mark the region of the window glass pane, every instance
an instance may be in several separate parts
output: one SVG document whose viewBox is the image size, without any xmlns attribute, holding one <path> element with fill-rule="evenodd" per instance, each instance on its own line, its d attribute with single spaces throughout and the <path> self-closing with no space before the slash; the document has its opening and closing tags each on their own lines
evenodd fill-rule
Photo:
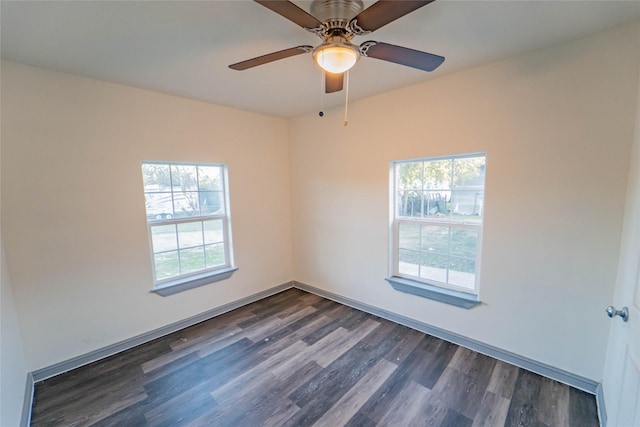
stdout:
<svg viewBox="0 0 640 427">
<path fill-rule="evenodd" d="M 203 241 L 202 222 L 196 221 L 197 222 L 183 223 L 177 225 L 178 232 L 178 236 L 179 248 L 185 248 L 203 245 Z"/>
<path fill-rule="evenodd" d="M 424 179 L 424 190 L 441 189 L 450 189 L 451 184 L 452 164 L 452 160 L 436 160 L 425 162 Z"/>
<path fill-rule="evenodd" d="M 199 191 L 207 191 L 222 190 L 223 186 L 221 168 L 213 166 L 198 166 L 198 173 Z"/>
<path fill-rule="evenodd" d="M 403 249 L 399 249 L 399 273 L 416 277 L 419 277 L 419 270 L 420 254 L 418 251 L 414 251 Z"/>
<path fill-rule="evenodd" d="M 450 284 L 464 287 L 473 290 L 475 286 L 475 260 L 466 258 L 455 257 L 451 256 L 449 262 L 449 282 Z"/>
<path fill-rule="evenodd" d="M 224 193 L 220 191 L 207 191 L 205 192 L 200 192 L 199 197 L 200 211 L 201 215 L 224 214 Z"/>
<path fill-rule="evenodd" d="M 475 259 L 476 255 L 478 235 L 478 231 L 474 229 L 464 228 L 451 228 L 451 244 L 450 251 L 453 256 Z"/>
<path fill-rule="evenodd" d="M 198 191 L 197 168 L 198 167 L 189 165 L 171 165 L 171 177 L 174 192 L 181 191 Z"/>
<path fill-rule="evenodd" d="M 174 215 L 173 210 L 172 197 L 171 193 L 145 193 L 145 199 L 147 216 L 147 220 L 160 220 L 173 218 Z"/>
<path fill-rule="evenodd" d="M 179 218 L 190 217 L 199 215 L 199 197 L 198 192 L 174 192 L 174 217 Z"/>
<path fill-rule="evenodd" d="M 485 161 L 485 156 L 480 157 L 462 158 L 454 159 L 454 177 L 453 182 L 455 187 L 464 187 L 480 189 L 484 189 Z"/>
<path fill-rule="evenodd" d="M 418 217 L 422 216 L 421 206 L 422 202 L 421 192 L 413 191 L 400 191 L 398 197 L 398 216 L 413 217 Z"/>
<path fill-rule="evenodd" d="M 396 167 L 396 175 L 397 189 L 402 190 L 422 190 L 423 162 L 418 162 L 398 163 Z"/>
<path fill-rule="evenodd" d="M 203 269 L 205 268 L 204 259 L 204 248 L 201 246 L 193 248 L 183 249 L 179 250 L 181 273 L 183 274 Z"/>
<path fill-rule="evenodd" d="M 152 238 L 153 248 L 154 253 L 169 251 L 178 249 L 177 243 L 176 226 L 177 225 L 172 224 L 168 225 L 156 226 L 151 227 Z"/>
<path fill-rule="evenodd" d="M 450 200 L 450 191 L 429 191 L 424 193 L 424 207 L 423 205 L 424 216 L 447 216 L 449 213 L 448 201 Z"/>
<path fill-rule="evenodd" d="M 219 244 L 207 245 L 205 246 L 206 266 L 207 268 L 222 265 L 226 263 L 224 251 L 224 247 L 222 243 L 217 243 Z"/>
<path fill-rule="evenodd" d="M 398 261 L 393 273 L 452 289 L 460 288 L 474 292 L 476 288 L 476 263 L 480 258 L 479 238 L 481 233 L 484 203 L 485 155 L 472 153 L 472 157 L 456 156 L 396 162 L 394 166 L 395 192 L 395 212 L 394 223 L 397 234 L 392 256 Z"/>
<path fill-rule="evenodd" d="M 144 192 L 171 192 L 171 182 L 169 169 L 169 165 L 149 164 L 143 164 L 142 167 L 144 187 Z"/>
<path fill-rule="evenodd" d="M 451 207 L 453 216 L 463 217 L 468 216 L 473 216 L 478 217 L 482 215 L 484 196 L 483 190 L 474 190 L 470 191 L 464 190 L 454 190 L 452 193 Z"/>
<path fill-rule="evenodd" d="M 203 222 L 204 234 L 204 243 L 207 244 L 223 242 L 224 240 L 224 236 L 222 226 L 222 220 L 212 220 Z"/>
<path fill-rule="evenodd" d="M 230 243 L 225 235 L 227 218 L 226 197 L 225 166 L 217 165 L 143 163 L 142 168 L 147 219 L 150 234 L 156 281 L 172 278 L 179 279 L 191 273 L 206 269 L 224 268 L 229 262 L 227 258 L 231 252 Z"/>
<path fill-rule="evenodd" d="M 447 283 L 447 278 L 448 256 L 428 253 L 427 253 L 422 257 L 420 269 L 420 275 L 419 277 L 444 283 Z"/>
<path fill-rule="evenodd" d="M 420 250 L 420 232 L 421 224 L 404 223 L 404 222 L 399 224 L 399 237 L 398 244 L 399 248 L 405 249 Z"/>
<path fill-rule="evenodd" d="M 445 226 L 438 226 L 422 225 L 422 252 L 429 254 L 447 255 L 449 251 L 449 227 Z"/>
<path fill-rule="evenodd" d="M 160 280 L 175 276 L 180 274 L 179 268 L 178 251 L 173 251 L 171 252 L 166 252 L 162 253 L 154 254 L 154 260 L 156 276 L 156 280 Z"/>
</svg>

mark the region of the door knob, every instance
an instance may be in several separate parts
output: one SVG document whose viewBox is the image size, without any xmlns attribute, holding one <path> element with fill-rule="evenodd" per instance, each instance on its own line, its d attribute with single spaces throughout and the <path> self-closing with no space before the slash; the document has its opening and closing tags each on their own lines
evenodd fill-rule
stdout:
<svg viewBox="0 0 640 427">
<path fill-rule="evenodd" d="M 612 318 L 616 316 L 620 316 L 623 321 L 627 323 L 629 316 L 629 312 L 627 307 L 623 307 L 622 310 L 618 310 L 613 306 L 609 306 L 605 311 L 610 318 Z"/>
</svg>

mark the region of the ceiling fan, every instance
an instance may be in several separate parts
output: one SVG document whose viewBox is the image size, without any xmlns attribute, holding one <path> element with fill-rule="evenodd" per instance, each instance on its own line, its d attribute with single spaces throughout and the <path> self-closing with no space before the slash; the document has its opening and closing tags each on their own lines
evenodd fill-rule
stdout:
<svg viewBox="0 0 640 427">
<path fill-rule="evenodd" d="M 350 41 L 355 37 L 368 34 L 411 12 L 435 0 L 379 0 L 365 10 L 362 0 L 313 0 L 310 7 L 311 15 L 290 1 L 284 0 L 253 0 L 258 3 L 309 31 L 314 33 L 322 39 L 322 43 L 317 46 L 302 45 L 264 55 L 230 65 L 231 70 L 244 70 L 278 60 L 305 53 L 312 53 L 315 61 L 325 72 L 325 93 L 342 91 L 345 73 L 363 56 L 388 61 L 426 71 L 433 71 L 444 61 L 444 57 L 412 49 L 376 41 L 367 41 L 357 46 Z"/>
</svg>

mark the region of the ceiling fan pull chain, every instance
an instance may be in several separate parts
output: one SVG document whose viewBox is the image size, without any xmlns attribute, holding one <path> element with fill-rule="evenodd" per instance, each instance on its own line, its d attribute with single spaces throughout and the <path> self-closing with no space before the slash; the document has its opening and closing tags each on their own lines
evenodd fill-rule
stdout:
<svg viewBox="0 0 640 427">
<path fill-rule="evenodd" d="M 346 71 L 345 74 L 346 81 L 345 100 L 345 108 L 344 121 L 343 125 L 346 126 L 348 125 L 347 115 L 348 113 L 348 105 L 349 85 L 349 71 Z"/>
<path fill-rule="evenodd" d="M 325 83 L 326 79 L 325 78 L 325 73 L 323 70 L 320 74 L 321 78 L 321 92 L 320 107 L 319 116 L 322 117 L 324 116 L 324 111 L 323 113 L 324 107 L 324 103 Z"/>
</svg>

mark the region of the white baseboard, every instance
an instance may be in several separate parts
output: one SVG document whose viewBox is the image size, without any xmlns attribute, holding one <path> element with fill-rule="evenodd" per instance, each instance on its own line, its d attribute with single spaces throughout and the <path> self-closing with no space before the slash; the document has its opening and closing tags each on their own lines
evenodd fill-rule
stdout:
<svg viewBox="0 0 640 427">
<path fill-rule="evenodd" d="M 604 394 L 602 384 L 598 384 L 595 394 L 596 396 L 597 409 L 601 427 L 606 427 L 608 422 L 605 401 Z"/>
<path fill-rule="evenodd" d="M 31 410 L 33 402 L 35 381 L 31 372 L 28 372 L 26 376 L 26 381 L 22 412 L 20 424 L 20 427 L 26 427 L 30 426 L 31 422 Z"/>
</svg>

